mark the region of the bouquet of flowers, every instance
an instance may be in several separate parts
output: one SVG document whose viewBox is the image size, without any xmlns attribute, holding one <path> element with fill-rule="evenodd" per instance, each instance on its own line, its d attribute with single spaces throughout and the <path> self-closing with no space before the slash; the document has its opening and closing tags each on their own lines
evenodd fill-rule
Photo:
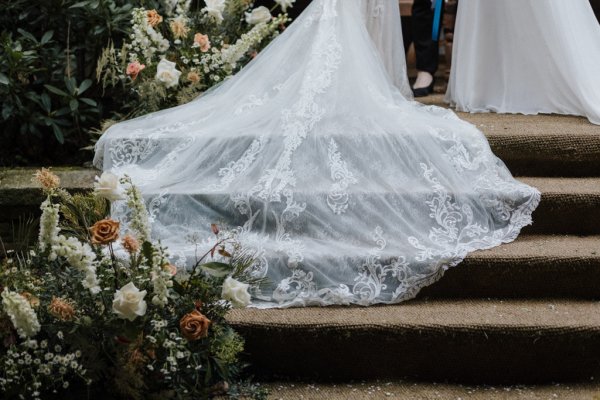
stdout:
<svg viewBox="0 0 600 400">
<path fill-rule="evenodd" d="M 280 32 L 290 20 L 285 12 L 296 0 L 272 0 L 274 5 L 271 9 L 264 6 L 254 7 L 253 0 L 205 0 L 198 2 L 187 0 L 163 0 L 157 9 L 135 8 L 132 12 L 131 29 L 128 33 L 129 39 L 118 52 L 112 44 L 106 48 L 98 63 L 97 76 L 105 87 L 120 84 L 131 89 L 131 117 L 186 103 L 207 89 L 219 83 L 240 69 Z M 276 16 L 271 15 L 277 8 L 283 12 Z"/>
<path fill-rule="evenodd" d="M 56 397 L 66 390 L 77 397 L 144 399 L 198 399 L 217 395 L 243 393 L 259 398 L 265 394 L 249 384 L 239 385 L 242 366 L 237 356 L 243 349 L 243 339 L 226 323 L 224 316 L 231 307 L 241 307 L 249 304 L 248 284 L 256 284 L 246 272 L 254 260 L 239 247 L 234 234 L 221 231 L 213 224 L 215 243 L 205 255 L 198 256 L 194 268 L 178 268 L 171 263 L 166 249 L 150 240 L 150 225 L 145 205 L 138 190 L 127 177 L 120 179 L 107 172 L 97 179 L 95 190 L 87 193 L 71 194 L 60 188 L 58 176 L 43 168 L 36 176 L 47 196 L 41 207 L 39 240 L 35 248 L 25 253 L 13 253 L 0 262 L 0 391 L 3 399 Z M 127 222 L 128 231 L 123 232 L 120 223 L 108 217 L 112 201 L 126 201 L 131 212 Z"/>
</svg>

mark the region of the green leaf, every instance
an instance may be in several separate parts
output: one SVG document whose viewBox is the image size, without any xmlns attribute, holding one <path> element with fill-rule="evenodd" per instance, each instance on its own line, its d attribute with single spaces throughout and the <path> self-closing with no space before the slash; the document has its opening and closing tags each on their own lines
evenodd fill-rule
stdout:
<svg viewBox="0 0 600 400">
<path fill-rule="evenodd" d="M 151 242 L 145 241 L 146 242 L 142 243 L 142 248 L 141 253 L 147 261 L 148 264 L 152 264 L 152 260 L 154 252 L 154 249 Z"/>
<path fill-rule="evenodd" d="M 65 92 L 60 89 L 56 88 L 56 87 L 51 85 L 45 84 L 44 87 L 49 91 L 55 94 L 65 97 L 69 97 L 69 95 Z"/>
<path fill-rule="evenodd" d="M 55 136 L 57 140 L 60 144 L 64 144 L 64 136 L 59 126 L 55 124 L 52 124 L 53 131 Z"/>
<path fill-rule="evenodd" d="M 6 120 L 11 116 L 14 109 L 14 107 L 7 102 L 8 103 L 4 103 L 2 111 L 2 117 L 5 121 Z"/>
<path fill-rule="evenodd" d="M 51 109 L 51 100 L 49 95 L 45 92 L 44 91 L 40 97 L 41 103 L 43 107 L 44 111 L 45 111 L 48 113 L 50 113 Z"/>
<path fill-rule="evenodd" d="M 21 35 L 34 42 L 37 43 L 37 39 L 30 33 L 20 28 L 16 30 L 21 34 Z"/>
<path fill-rule="evenodd" d="M 207 274 L 216 278 L 221 278 L 226 276 L 233 271 L 233 267 L 228 264 L 217 262 L 211 262 L 203 264 L 198 267 Z"/>
<path fill-rule="evenodd" d="M 89 1 L 83 1 L 76 3 L 69 7 L 70 8 L 75 8 L 84 7 L 89 4 Z"/>
<path fill-rule="evenodd" d="M 181 296 L 183 296 L 184 295 L 186 291 L 184 286 L 179 282 L 176 280 L 174 279 L 172 280 L 173 284 L 173 290 L 178 294 Z"/>
<path fill-rule="evenodd" d="M 54 116 L 63 116 L 71 113 L 71 111 L 69 107 L 64 107 L 53 113 Z"/>
<path fill-rule="evenodd" d="M 79 87 L 77 92 L 79 96 L 80 95 L 86 91 L 92 85 L 92 81 L 89 79 L 87 79 L 83 81 Z"/>
<path fill-rule="evenodd" d="M 3 73 L 0 72 L 0 84 L 9 85 L 9 80 L 7 76 Z"/>
<path fill-rule="evenodd" d="M 77 111 L 79 107 L 79 103 L 77 99 L 74 99 L 70 100 L 69 104 L 71 111 L 75 112 L 76 111 Z"/>
<path fill-rule="evenodd" d="M 76 80 L 73 78 L 71 78 L 65 77 L 64 80 L 68 92 L 74 95 L 77 93 Z"/>
<path fill-rule="evenodd" d="M 93 107 L 96 107 L 98 105 L 96 101 L 92 99 L 88 98 L 80 98 L 79 100 L 82 102 L 87 104 Z"/>
<path fill-rule="evenodd" d="M 51 39 L 53 37 L 54 31 L 51 30 L 51 31 L 46 32 L 43 36 L 40 43 L 43 45 L 44 44 L 48 43 Z"/>
</svg>

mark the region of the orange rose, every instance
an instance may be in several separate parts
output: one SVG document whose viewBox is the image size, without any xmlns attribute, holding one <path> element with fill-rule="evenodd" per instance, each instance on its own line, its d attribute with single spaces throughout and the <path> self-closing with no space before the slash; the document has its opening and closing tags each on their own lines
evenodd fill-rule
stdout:
<svg viewBox="0 0 600 400">
<path fill-rule="evenodd" d="M 202 53 L 203 52 L 207 52 L 211 47 L 211 43 L 209 39 L 208 35 L 204 35 L 200 33 L 196 33 L 194 37 L 194 47 L 199 47 Z"/>
<path fill-rule="evenodd" d="M 153 28 L 160 24 L 163 20 L 162 16 L 159 15 L 157 11 L 153 9 L 154 10 L 148 10 L 147 13 L 147 20 L 149 25 Z"/>
<path fill-rule="evenodd" d="M 195 71 L 190 71 L 187 76 L 187 78 L 191 83 L 196 84 L 200 81 L 200 75 Z"/>
<path fill-rule="evenodd" d="M 185 338 L 189 341 L 194 341 L 208 336 L 208 330 L 210 326 L 211 322 L 207 317 L 202 314 L 197 310 L 195 310 L 185 315 L 184 315 L 180 321 L 180 329 L 183 336 Z"/>
<path fill-rule="evenodd" d="M 58 319 L 62 321 L 69 321 L 73 319 L 75 315 L 75 311 L 72 305 L 67 301 L 61 298 L 53 297 L 51 303 L 48 307 L 49 313 Z"/>
<path fill-rule="evenodd" d="M 90 229 L 92 237 L 91 242 L 94 244 L 98 244 L 105 245 L 113 242 L 117 240 L 119 236 L 119 231 L 120 223 L 111 219 L 105 219 L 95 223 Z"/>
</svg>

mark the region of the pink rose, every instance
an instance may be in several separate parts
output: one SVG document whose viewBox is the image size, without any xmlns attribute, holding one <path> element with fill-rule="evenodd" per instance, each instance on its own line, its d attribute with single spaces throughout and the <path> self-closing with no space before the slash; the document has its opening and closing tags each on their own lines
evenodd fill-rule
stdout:
<svg viewBox="0 0 600 400">
<path fill-rule="evenodd" d="M 201 51 L 202 52 L 206 52 L 211 48 L 211 44 L 208 35 L 204 35 L 200 33 L 196 33 L 194 37 L 194 43 L 193 47 L 199 47 Z"/>
<path fill-rule="evenodd" d="M 126 74 L 130 76 L 133 80 L 135 80 L 140 72 L 144 69 L 145 69 L 145 64 L 141 64 L 137 61 L 135 61 L 130 63 L 127 67 Z"/>
</svg>

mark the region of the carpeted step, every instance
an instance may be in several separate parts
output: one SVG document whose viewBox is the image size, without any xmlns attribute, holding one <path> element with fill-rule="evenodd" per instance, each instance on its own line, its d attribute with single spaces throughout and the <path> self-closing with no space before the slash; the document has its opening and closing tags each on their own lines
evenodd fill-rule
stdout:
<svg viewBox="0 0 600 400">
<path fill-rule="evenodd" d="M 524 233 L 565 234 L 600 234 L 600 177 L 580 178 L 525 178 L 521 178 L 521 180 L 541 190 L 543 194 L 542 201 L 534 216 L 534 225 L 525 229 Z M 0 223 L 5 223 L 21 215 L 39 213 L 39 205 L 43 199 L 42 193 L 30 180 L 35 169 L 5 169 L 0 171 L 0 206 L 4 208 Z M 84 190 L 92 187 L 93 179 L 98 172 L 92 169 L 62 169 L 58 168 L 54 171 L 60 176 L 64 187 L 71 191 Z"/>
<path fill-rule="evenodd" d="M 288 382 L 265 383 L 261 385 L 269 390 L 270 394 L 268 398 L 272 400 L 351 400 L 374 399 L 430 400 L 552 400 L 556 399 L 565 400 L 595 400 L 600 399 L 600 384 L 561 384 L 504 386 L 462 385 L 442 383 L 427 383 L 407 381 L 372 381 L 370 382 L 358 382 L 331 384 Z"/>
<path fill-rule="evenodd" d="M 579 300 L 416 300 L 393 306 L 360 308 L 356 307 L 304 308 L 277 310 L 242 309 L 230 311 L 228 319 L 246 339 L 246 348 L 253 372 L 264 379 L 278 377 L 315 380 L 388 379 L 411 377 L 421 379 L 484 383 L 520 383 L 586 380 L 600 372 L 600 302 Z"/>
<path fill-rule="evenodd" d="M 474 124 L 485 133 L 495 154 L 505 162 L 515 176 L 600 176 L 600 126 L 591 124 L 586 118 L 570 116 L 550 115 L 531 116 L 493 113 L 472 114 L 458 112 L 459 117 Z M 432 105 L 447 107 L 443 100 L 443 95 L 434 95 L 419 100 Z"/>
<path fill-rule="evenodd" d="M 555 297 L 590 299 L 600 299 L 600 236 L 581 237 L 572 236 L 522 235 L 515 242 L 484 251 L 472 253 L 458 266 L 447 271 L 442 279 L 430 286 L 423 289 L 419 294 L 418 298 L 474 298 L 478 297 L 521 298 L 534 298 Z"/>
<path fill-rule="evenodd" d="M 539 189 L 542 193 L 542 200 L 538 208 L 533 215 L 534 222 L 532 226 L 525 228 L 524 233 L 567 234 L 591 234 L 600 233 L 600 178 L 560 178 L 524 177 L 518 179 Z"/>
</svg>

